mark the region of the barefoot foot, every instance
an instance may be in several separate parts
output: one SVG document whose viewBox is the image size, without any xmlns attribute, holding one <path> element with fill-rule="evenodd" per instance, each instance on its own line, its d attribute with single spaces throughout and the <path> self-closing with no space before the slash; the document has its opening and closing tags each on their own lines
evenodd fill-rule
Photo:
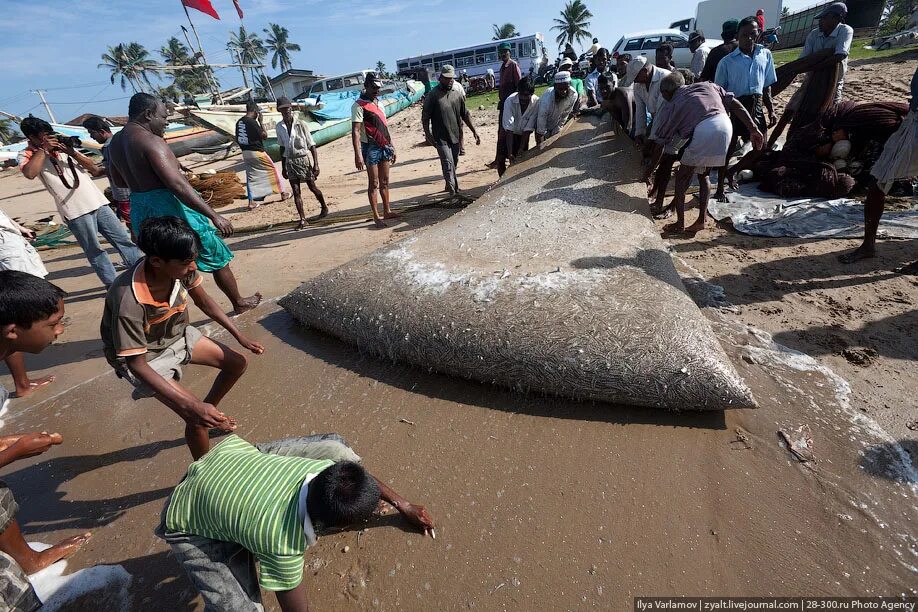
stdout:
<svg viewBox="0 0 918 612">
<path fill-rule="evenodd" d="M 308 224 L 307 219 L 303 218 L 301 218 L 295 228 L 296 231 L 305 230 Z"/>
<path fill-rule="evenodd" d="M 374 223 L 376 228 L 385 228 L 389 226 L 380 218 L 374 218 Z"/>
<path fill-rule="evenodd" d="M 23 570 L 30 575 L 48 567 L 54 563 L 71 556 L 90 540 L 92 536 L 91 531 L 84 534 L 68 538 L 53 546 L 43 551 L 36 553 L 34 560 L 23 565 Z"/>
<path fill-rule="evenodd" d="M 671 217 L 675 210 L 673 206 L 667 206 L 667 207 L 660 209 L 653 213 L 653 218 L 659 220 L 667 219 Z"/>
<path fill-rule="evenodd" d="M 850 253 L 846 253 L 839 256 L 838 259 L 841 263 L 850 264 L 861 260 L 875 257 L 875 250 L 873 247 L 869 247 L 862 244 L 862 245 Z"/>
<path fill-rule="evenodd" d="M 28 386 L 24 388 L 16 387 L 14 398 L 24 398 L 28 396 L 36 390 L 40 388 L 48 385 L 55 380 L 55 375 L 51 375 L 43 377 L 34 380 L 30 380 Z"/>
<path fill-rule="evenodd" d="M 706 228 L 706 219 L 702 218 L 686 228 L 685 231 L 689 233 L 698 233 Z"/>
<path fill-rule="evenodd" d="M 394 219 L 399 218 L 399 214 L 398 214 L 394 212 L 390 211 L 385 213 L 384 214 L 384 218 L 387 219 Z"/>
<path fill-rule="evenodd" d="M 665 225 L 662 230 L 665 233 L 681 233 L 685 232 L 684 223 L 676 222 Z"/>
<path fill-rule="evenodd" d="M 254 295 L 247 298 L 242 298 L 239 303 L 235 305 L 234 312 L 238 315 L 253 309 L 259 305 L 263 298 L 261 292 L 256 292 Z"/>
</svg>

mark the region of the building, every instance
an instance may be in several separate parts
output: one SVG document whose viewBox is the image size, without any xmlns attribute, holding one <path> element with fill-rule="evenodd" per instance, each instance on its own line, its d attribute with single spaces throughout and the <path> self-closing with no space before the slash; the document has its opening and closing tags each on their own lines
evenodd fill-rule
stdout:
<svg viewBox="0 0 918 612">
<path fill-rule="evenodd" d="M 816 27 L 816 16 L 827 6 L 833 2 L 821 2 L 783 17 L 780 21 L 781 31 L 779 35 L 779 43 L 775 48 L 780 49 L 802 47 L 809 32 Z M 855 38 L 864 37 L 873 37 L 880 22 L 885 4 L 885 0 L 847 0 L 848 14 L 846 21 L 855 31 Z"/>
<path fill-rule="evenodd" d="M 291 99 L 295 99 L 303 92 L 308 89 L 312 83 L 320 79 L 324 78 L 324 75 L 316 75 L 312 70 L 290 69 L 270 79 L 269 80 L 271 85 L 277 97 L 286 96 Z"/>
</svg>

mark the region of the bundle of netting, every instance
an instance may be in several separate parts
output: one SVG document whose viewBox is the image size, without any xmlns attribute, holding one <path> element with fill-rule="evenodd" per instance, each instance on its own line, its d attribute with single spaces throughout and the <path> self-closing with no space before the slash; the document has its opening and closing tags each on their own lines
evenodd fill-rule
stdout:
<svg viewBox="0 0 918 612">
<path fill-rule="evenodd" d="M 247 198 L 245 186 L 234 172 L 218 172 L 213 174 L 204 173 L 189 176 L 189 181 L 194 189 L 199 192 L 204 200 L 213 208 L 220 208 L 232 204 L 234 200 Z"/>
</svg>

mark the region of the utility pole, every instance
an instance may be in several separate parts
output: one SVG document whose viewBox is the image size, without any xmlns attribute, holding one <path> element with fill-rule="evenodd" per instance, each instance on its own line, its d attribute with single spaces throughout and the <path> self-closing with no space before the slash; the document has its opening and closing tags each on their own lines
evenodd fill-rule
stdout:
<svg viewBox="0 0 918 612">
<path fill-rule="evenodd" d="M 39 97 L 50 119 L 51 123 L 57 123 L 56 119 L 49 105 L 44 96 L 45 91 L 40 89 L 36 90 L 32 90 L 32 93 L 36 93 Z"/>
</svg>

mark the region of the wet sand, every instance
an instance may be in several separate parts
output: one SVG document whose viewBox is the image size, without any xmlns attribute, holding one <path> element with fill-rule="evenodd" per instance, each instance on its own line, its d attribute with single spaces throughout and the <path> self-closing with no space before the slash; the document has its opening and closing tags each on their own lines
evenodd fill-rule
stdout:
<svg viewBox="0 0 918 612">
<path fill-rule="evenodd" d="M 675 254 L 723 288 L 733 307 L 711 300 L 717 289 L 696 280 L 688 283 L 734 364 L 760 402 L 760 409 L 719 414 L 677 414 L 524 396 L 366 357 L 331 338 L 302 329 L 272 303 L 238 319 L 267 349 L 221 406 L 241 423 L 240 434 L 255 442 L 300 433 L 337 431 L 349 440 L 373 472 L 411 500 L 427 504 L 438 525 L 436 542 L 411 532 L 396 518 L 379 519 L 360 535 L 355 530 L 324 537 L 307 555 L 306 589 L 316 609 L 629 609 L 634 595 L 896 595 L 915 588 L 918 562 L 914 525 L 918 515 L 918 477 L 901 450 L 917 447 L 907 423 L 918 418 L 910 392 L 917 382 L 914 315 L 918 284 L 885 271 L 914 253 L 914 241 L 882 242 L 880 259 L 843 270 L 833 254 L 854 245 L 851 240 L 803 241 L 760 239 L 710 229 L 693 241 L 673 241 Z M 51 542 L 92 528 L 97 536 L 69 562 L 72 570 L 101 563 L 121 563 L 134 577 L 131 609 L 200 610 L 200 601 L 163 544 L 152 535 L 164 500 L 189 463 L 180 421 L 155 401 L 131 402 L 128 387 L 107 370 L 97 336 L 102 292 L 78 249 L 45 253 L 52 279 L 67 290 L 70 325 L 60 344 L 28 360 L 35 374 L 54 370 L 59 380 L 30 399 L 14 402 L 3 431 L 57 430 L 66 442 L 44 456 L 10 466 L 3 475 L 23 505 L 19 518 L 29 539 Z M 304 232 L 273 231 L 231 240 L 242 287 L 278 298 L 305 280 L 454 213 L 454 209 L 432 208 L 406 215 L 396 228 L 377 232 L 358 221 Z M 810 425 L 816 463 L 800 464 L 782 447 L 776 431 Z M 855 347 L 875 346 L 879 355 L 864 367 L 826 346 L 836 334 Z M 774 334 L 781 343 L 812 353 L 818 361 L 773 351 L 755 327 Z M 214 374 L 191 366 L 186 380 L 194 392 L 203 394 Z M 430 149 L 422 162 L 436 179 L 423 189 L 440 188 Z M 465 168 L 484 162 L 492 149 L 482 146 Z M 827 365 L 852 386 L 849 396 L 842 381 L 819 369 Z M 104 602 L 83 602 L 71 609 L 106 608 Z M 326 165 L 326 180 L 334 184 L 337 171 Z M 362 206 L 360 191 L 348 204 Z M 1 198 L 10 180 L 0 179 Z M 278 609 L 268 594 L 267 609 Z"/>
</svg>

